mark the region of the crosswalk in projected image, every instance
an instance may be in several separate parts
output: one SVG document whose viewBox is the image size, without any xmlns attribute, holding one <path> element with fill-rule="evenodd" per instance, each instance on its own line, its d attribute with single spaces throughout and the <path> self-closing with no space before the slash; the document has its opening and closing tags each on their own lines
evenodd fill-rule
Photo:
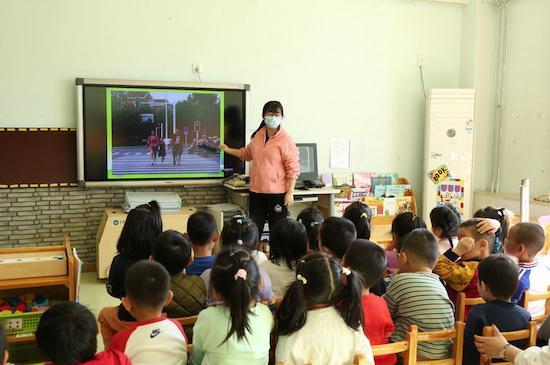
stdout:
<svg viewBox="0 0 550 365">
<path fill-rule="evenodd" d="M 219 152 L 193 152 L 188 149 L 184 149 L 180 160 L 174 164 L 174 160 L 171 148 L 167 148 L 166 155 L 163 162 L 161 157 L 157 157 L 155 163 L 152 164 L 149 151 L 142 146 L 127 146 L 125 147 L 113 147 L 112 152 L 112 171 L 113 175 L 145 174 L 181 174 L 204 173 L 219 173 L 221 169 Z"/>
</svg>

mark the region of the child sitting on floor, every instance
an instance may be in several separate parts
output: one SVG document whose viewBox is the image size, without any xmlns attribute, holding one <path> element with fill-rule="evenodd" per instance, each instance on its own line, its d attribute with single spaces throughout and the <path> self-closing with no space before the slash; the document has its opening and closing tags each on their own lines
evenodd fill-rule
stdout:
<svg viewBox="0 0 550 365">
<path fill-rule="evenodd" d="M 190 361 L 190 365 L 209 364 L 267 364 L 269 359 L 270 339 L 270 334 L 273 327 L 273 317 L 268 307 L 256 301 L 260 279 L 258 267 L 250 252 L 239 248 L 233 247 L 220 252 L 212 269 L 211 278 L 213 288 L 216 298 L 224 304 L 209 307 L 200 313 L 194 328 L 193 348 Z"/>
<path fill-rule="evenodd" d="M 168 317 L 174 318 L 191 316 L 199 313 L 206 306 L 206 288 L 203 281 L 199 276 L 190 276 L 185 273 L 185 267 L 193 261 L 191 244 L 187 238 L 182 234 L 173 230 L 167 230 L 158 237 L 153 246 L 152 255 L 152 260 L 156 261 L 163 265 L 171 276 L 171 281 L 170 286 L 173 293 L 173 299 L 164 309 Z"/>
<path fill-rule="evenodd" d="M 453 306 L 444 287 L 441 283 L 438 276 L 432 273 L 439 257 L 439 245 L 433 234 L 426 229 L 416 229 L 407 235 L 403 241 L 399 255 L 399 272 L 391 281 L 384 296 L 386 300 L 390 313 L 394 319 L 395 331 L 390 340 L 392 342 L 404 340 L 410 325 L 417 325 L 420 332 L 426 332 L 452 329 L 455 323 Z M 428 343 L 418 343 L 418 354 L 420 359 L 440 359 L 448 357 L 450 353 L 451 341 L 436 341 Z"/>
<path fill-rule="evenodd" d="M 303 258 L 298 265 L 295 278 L 276 312 L 277 330 L 279 336 L 275 353 L 276 362 L 282 362 L 289 365 L 310 363 L 317 365 L 351 364 L 356 355 L 364 355 L 366 364 L 374 365 L 374 361 L 369 341 L 362 330 L 363 316 L 361 301 L 361 286 L 360 277 L 347 267 L 342 267 L 336 259 L 324 253 L 314 253 Z"/>
<path fill-rule="evenodd" d="M 151 254 L 152 245 L 158 236 L 162 231 L 162 220 L 160 212 L 160 207 L 156 201 L 152 201 L 147 204 L 140 205 L 129 212 L 117 244 L 117 248 L 118 254 L 113 258 L 106 287 L 109 294 L 114 297 L 120 299 L 125 296 L 125 275 L 129 268 L 138 261 L 148 259 Z M 102 309 L 99 314 L 98 320 L 105 348 L 108 347 L 112 338 L 117 332 L 130 326 L 135 320 L 126 310 L 122 304 L 117 307 L 107 307 Z"/>
<path fill-rule="evenodd" d="M 62 302 L 53 306 L 43 313 L 36 331 L 36 341 L 41 354 L 53 365 L 79 364 L 96 365 L 130 365 L 130 360 L 121 352 L 113 350 L 107 350 L 96 354 L 98 327 L 94 315 L 84 305 L 74 302 Z"/>
<path fill-rule="evenodd" d="M 123 305 L 137 320 L 131 327 L 116 334 L 113 338 L 110 348 L 125 353 L 130 359 L 133 365 L 159 364 L 168 365 L 182 365 L 187 363 L 187 340 L 183 328 L 179 322 L 162 316 L 162 310 L 171 301 L 173 294 L 170 289 L 170 275 L 162 265 L 156 262 L 144 260 L 135 264 L 128 270 L 125 281 L 126 295 L 122 300 Z"/>
<path fill-rule="evenodd" d="M 213 249 L 219 237 L 218 227 L 214 217 L 210 213 L 203 211 L 199 211 L 190 216 L 187 223 L 187 235 L 191 242 L 194 253 L 194 262 L 186 268 L 186 273 L 189 275 L 195 275 L 199 276 L 206 270 L 211 268 L 216 258 L 213 254 Z"/>
<path fill-rule="evenodd" d="M 534 294 L 540 294 L 548 290 L 550 283 L 550 270 L 543 264 L 538 262 L 536 255 L 544 248 L 545 236 L 543 228 L 538 224 L 523 222 L 515 225 L 510 229 L 508 238 L 504 244 L 504 250 L 507 255 L 517 258 L 519 267 L 519 281 L 517 289 L 512 298 L 519 302 L 523 296 L 524 292 L 528 290 Z M 534 317 L 544 314 L 545 308 L 545 303 L 542 299 L 541 301 L 529 302 L 528 309 L 532 316 Z"/>
<path fill-rule="evenodd" d="M 384 299 L 370 292 L 369 289 L 377 283 L 382 277 L 386 267 L 386 259 L 384 250 L 374 242 L 362 239 L 359 239 L 351 243 L 344 257 L 344 265 L 361 275 L 363 287 L 362 294 L 362 305 L 364 317 L 364 323 L 363 330 L 372 345 L 387 344 L 389 338 L 394 330 L 394 324 Z M 376 365 L 390 365 L 395 364 L 397 359 L 395 355 L 381 356 L 375 358 Z"/>
<path fill-rule="evenodd" d="M 518 267 L 510 258 L 500 254 L 487 257 L 479 264 L 479 281 L 478 285 L 479 291 L 486 303 L 477 305 L 471 308 L 466 324 L 464 338 L 463 364 L 476 365 L 480 363 L 480 355 L 474 344 L 474 335 L 482 335 L 483 327 L 495 324 L 501 331 L 513 331 L 526 329 L 531 318 L 529 312 L 519 306 L 511 298 L 516 288 L 518 281 Z M 520 344 L 516 342 L 512 345 L 526 347 L 520 340 Z"/>
</svg>

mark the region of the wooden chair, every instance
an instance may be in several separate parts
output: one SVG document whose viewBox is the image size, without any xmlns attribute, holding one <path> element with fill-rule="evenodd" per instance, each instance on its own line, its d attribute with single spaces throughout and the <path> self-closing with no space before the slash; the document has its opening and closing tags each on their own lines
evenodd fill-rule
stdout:
<svg viewBox="0 0 550 365">
<path fill-rule="evenodd" d="M 175 320 L 179 322 L 182 326 L 186 326 L 193 325 L 196 323 L 198 316 L 199 315 L 194 315 L 194 316 L 175 318 L 172 319 Z"/>
<path fill-rule="evenodd" d="M 522 305 L 527 311 L 528 309 L 529 303 L 532 302 L 544 300 L 545 302 L 545 309 L 544 314 L 532 318 L 532 320 L 539 324 L 544 322 L 550 314 L 550 291 L 547 291 L 540 294 L 536 294 L 529 292 L 531 291 L 526 291 L 520 303 L 521 307 Z"/>
<path fill-rule="evenodd" d="M 381 356 L 393 354 L 397 354 L 402 353 L 403 359 L 403 365 L 414 365 L 416 362 L 416 353 L 412 353 L 410 350 L 410 343 L 411 333 L 407 332 L 406 340 L 393 343 L 384 344 L 380 345 L 371 345 L 374 357 Z"/>
<path fill-rule="evenodd" d="M 456 315 L 456 321 L 460 321 L 465 322 L 465 314 L 467 306 L 472 306 L 485 303 L 484 299 L 480 297 L 472 298 L 467 298 L 464 292 L 459 292 L 457 299 L 455 317 Z"/>
<path fill-rule="evenodd" d="M 464 336 L 464 322 L 461 321 L 457 321 L 454 329 L 429 332 L 418 332 L 418 328 L 416 325 L 412 325 L 410 331 L 411 337 L 410 335 L 409 351 L 415 356 L 415 360 L 414 364 L 421 365 L 462 365 Z M 419 342 L 428 342 L 444 340 L 450 340 L 454 339 L 452 357 L 446 359 L 434 360 L 420 360 L 416 359 Z"/>
<path fill-rule="evenodd" d="M 527 340 L 528 342 L 527 346 L 531 347 L 536 345 L 536 339 L 537 325 L 535 321 L 531 321 L 529 324 L 527 329 L 509 332 L 502 332 L 502 334 L 508 341 Z M 483 336 L 488 337 L 493 336 L 494 332 L 492 326 L 485 326 L 483 329 Z M 493 364 L 490 358 L 485 355 L 481 355 L 480 360 L 480 365 L 488 365 Z M 513 365 L 513 362 L 498 362 L 499 365 L 504 364 Z"/>
<path fill-rule="evenodd" d="M 352 364 L 350 365 L 366 365 L 366 360 L 364 356 L 365 355 L 356 355 Z M 285 365 L 285 363 L 283 362 L 277 362 L 276 365 Z M 312 365 L 314 364 L 308 363 L 304 364 L 307 365 Z"/>
</svg>

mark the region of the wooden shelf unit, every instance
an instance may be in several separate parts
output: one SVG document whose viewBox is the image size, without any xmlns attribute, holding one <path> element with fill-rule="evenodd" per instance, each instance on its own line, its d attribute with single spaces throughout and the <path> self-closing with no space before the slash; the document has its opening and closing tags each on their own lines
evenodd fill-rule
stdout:
<svg viewBox="0 0 550 365">
<path fill-rule="evenodd" d="M 55 276 L 32 277 L 8 279 L 0 280 L 0 297 L 4 297 L 6 293 L 8 294 L 18 290 L 32 288 L 36 289 L 43 288 L 61 287 L 66 289 L 66 300 L 71 301 L 76 301 L 76 284 L 75 259 L 71 248 L 69 235 L 65 233 L 63 245 L 52 246 L 32 247 L 0 249 L 0 255 L 7 254 L 26 254 L 50 252 L 65 252 L 66 256 L 67 271 L 65 275 Z M 7 342 L 11 345 L 16 345 L 34 343 L 35 339 L 34 334 L 16 335 L 6 336 Z"/>
</svg>

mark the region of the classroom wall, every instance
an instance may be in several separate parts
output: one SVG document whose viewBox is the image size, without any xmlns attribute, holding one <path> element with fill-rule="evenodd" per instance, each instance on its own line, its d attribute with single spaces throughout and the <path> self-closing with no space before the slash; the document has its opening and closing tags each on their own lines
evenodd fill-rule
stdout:
<svg viewBox="0 0 550 365">
<path fill-rule="evenodd" d="M 493 155 L 493 144 L 495 105 L 496 101 L 495 96 L 498 55 L 498 32 L 500 11 L 495 1 L 481 0 L 472 0 L 463 10 L 460 80 L 460 87 L 467 88 L 474 88 L 476 92 L 476 113 L 473 190 L 484 191 L 491 189 Z"/>
<path fill-rule="evenodd" d="M 550 190 L 550 39 L 550 23 L 547 18 L 550 13 L 550 0 L 511 0 L 509 6 L 508 36 L 503 108 L 504 109 L 500 192 L 505 193 L 519 193 L 520 180 L 528 176 L 531 180 L 531 196 L 536 197 Z"/>
<path fill-rule="evenodd" d="M 343 2 L 324 0 L 272 0 L 204 0 L 200 1 L 160 0 L 77 1 L 73 0 L 3 0 L 0 15 L 0 60 L 1 99 L 0 127 L 75 127 L 74 77 L 198 81 L 191 71 L 192 62 L 203 64 L 203 82 L 230 82 L 251 84 L 248 118 L 249 133 L 257 126 L 262 105 L 267 100 L 278 99 L 283 102 L 287 118 L 284 123 L 297 142 L 317 142 L 319 146 L 319 169 L 329 171 L 329 140 L 334 137 L 353 137 L 365 140 L 368 152 L 363 166 L 366 171 L 395 171 L 410 178 L 417 192 L 421 190 L 425 106 L 417 64 L 417 54 L 423 54 L 425 83 L 427 88 L 459 87 L 462 37 L 462 6 L 442 3 L 405 0 L 350 0 Z"/>
</svg>

